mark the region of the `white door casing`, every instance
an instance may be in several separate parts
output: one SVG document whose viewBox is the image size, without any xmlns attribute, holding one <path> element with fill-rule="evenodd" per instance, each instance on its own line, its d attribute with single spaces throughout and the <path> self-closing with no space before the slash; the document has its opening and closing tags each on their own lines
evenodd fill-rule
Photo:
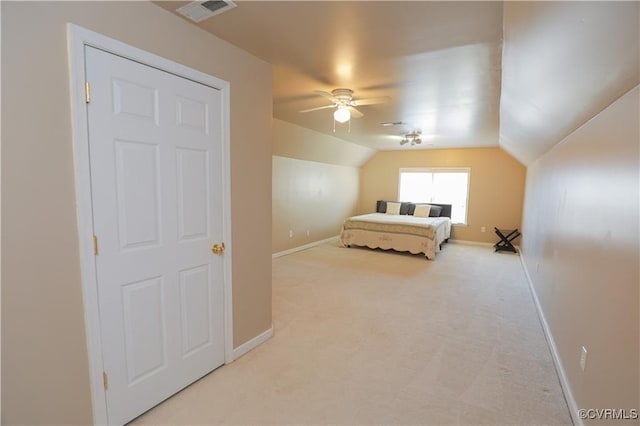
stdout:
<svg viewBox="0 0 640 426">
<path fill-rule="evenodd" d="M 89 143 L 86 152 L 78 135 L 80 117 L 74 113 L 74 134 L 84 292 L 91 370 L 95 423 L 121 424 L 133 418 L 225 362 L 232 362 L 230 271 L 230 252 L 216 257 L 210 250 L 211 244 L 224 241 L 229 249 L 228 120 L 228 84 L 218 90 L 175 75 L 158 69 L 158 62 L 150 67 L 113 54 L 81 44 L 86 65 L 86 78 L 91 88 L 91 101 L 87 107 Z M 92 268 L 88 261 L 86 238 L 88 221 L 98 239 L 99 253 Z M 95 36 L 102 42 L 118 43 L 73 26 L 71 35 Z M 92 188 L 79 180 L 87 177 L 86 156 L 89 152 Z M 109 377 L 109 389 L 101 391 L 103 365 Z M 72 80 L 73 100 L 77 102 L 78 75 Z M 154 58 L 163 65 L 176 65 L 160 58 Z M 91 190 L 89 204 L 85 198 L 87 189 Z M 141 53 L 135 49 L 124 46 L 132 53 Z M 86 217 L 89 210 L 94 220 Z"/>
</svg>

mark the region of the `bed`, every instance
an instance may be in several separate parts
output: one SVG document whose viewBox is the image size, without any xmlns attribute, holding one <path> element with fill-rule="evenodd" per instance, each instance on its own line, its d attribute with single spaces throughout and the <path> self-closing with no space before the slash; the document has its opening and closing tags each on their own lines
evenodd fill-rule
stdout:
<svg viewBox="0 0 640 426">
<path fill-rule="evenodd" d="M 405 251 L 415 254 L 423 253 L 428 259 L 433 260 L 442 247 L 442 244 L 448 241 L 451 231 L 451 205 L 430 203 L 431 208 L 435 210 L 439 208 L 438 215 L 423 217 L 414 216 L 415 208 L 421 204 L 378 201 L 375 213 L 351 217 L 344 221 L 340 238 L 342 243 L 345 247 L 358 246 L 373 248 L 390 249 L 397 251 Z M 392 205 L 401 204 L 402 206 L 397 213 L 387 211 L 387 204 Z M 422 212 L 421 207 L 417 208 Z"/>
</svg>

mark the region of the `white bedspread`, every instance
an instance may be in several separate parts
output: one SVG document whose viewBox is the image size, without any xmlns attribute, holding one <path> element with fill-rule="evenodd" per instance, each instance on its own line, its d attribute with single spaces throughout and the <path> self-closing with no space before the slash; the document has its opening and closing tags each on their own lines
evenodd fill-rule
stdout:
<svg viewBox="0 0 640 426">
<path fill-rule="evenodd" d="M 449 217 L 433 217 L 425 218 L 408 215 L 390 215 L 377 213 L 351 217 L 345 221 L 341 235 L 341 241 L 345 246 L 355 245 L 373 248 L 393 249 L 399 251 L 408 251 L 415 254 L 424 253 L 428 258 L 433 259 L 444 241 L 449 238 L 451 230 L 451 222 Z"/>
</svg>

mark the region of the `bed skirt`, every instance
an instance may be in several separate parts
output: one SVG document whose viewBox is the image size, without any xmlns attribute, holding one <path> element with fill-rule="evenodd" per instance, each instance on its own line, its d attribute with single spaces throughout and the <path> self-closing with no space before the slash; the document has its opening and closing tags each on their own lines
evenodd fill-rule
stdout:
<svg viewBox="0 0 640 426">
<path fill-rule="evenodd" d="M 341 243 L 345 246 L 365 246 L 373 249 L 378 248 L 387 250 L 392 249 L 398 251 L 406 251 L 415 254 L 424 253 L 427 259 L 433 260 L 436 254 L 441 250 L 440 245 L 447 240 L 445 239 L 439 242 L 434 239 L 429 239 L 423 236 L 419 236 L 407 234 L 398 234 L 356 229 L 343 229 L 341 233 Z"/>
</svg>

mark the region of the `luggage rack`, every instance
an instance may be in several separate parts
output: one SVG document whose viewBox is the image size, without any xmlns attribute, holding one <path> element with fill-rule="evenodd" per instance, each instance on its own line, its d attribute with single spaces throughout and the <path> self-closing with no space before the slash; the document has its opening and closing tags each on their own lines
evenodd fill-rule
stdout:
<svg viewBox="0 0 640 426">
<path fill-rule="evenodd" d="M 521 235 L 518 229 L 509 230 L 505 229 L 498 229 L 497 227 L 493 227 L 496 234 L 500 239 L 500 241 L 494 245 L 495 249 L 495 252 L 508 251 L 506 252 L 518 253 L 517 249 L 513 246 L 512 242 Z"/>
</svg>

